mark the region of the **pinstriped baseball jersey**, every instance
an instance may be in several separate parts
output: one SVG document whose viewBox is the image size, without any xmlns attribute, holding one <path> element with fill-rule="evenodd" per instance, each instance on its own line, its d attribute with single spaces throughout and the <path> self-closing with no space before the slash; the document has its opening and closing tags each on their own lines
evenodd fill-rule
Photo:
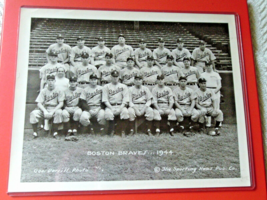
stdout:
<svg viewBox="0 0 267 200">
<path fill-rule="evenodd" d="M 95 61 L 105 61 L 105 57 L 106 53 L 110 53 L 110 49 L 108 47 L 104 46 L 102 47 L 104 48 L 100 48 L 99 46 L 95 46 L 97 47 L 92 48 L 91 54 L 92 52 L 92 57 L 93 57 Z"/>
<path fill-rule="evenodd" d="M 215 97 L 214 92 L 212 90 L 208 89 L 207 88 L 205 92 L 204 92 L 199 89 L 195 90 L 194 94 L 197 100 L 199 105 L 205 107 L 213 106 L 212 105 L 213 100 L 214 102 Z"/>
<path fill-rule="evenodd" d="M 84 89 L 80 98 L 85 100 L 89 106 L 98 105 L 100 106 L 102 101 L 102 99 L 103 87 L 98 85 L 94 88 L 93 89 L 90 85 Z"/>
<path fill-rule="evenodd" d="M 45 106 L 53 106 L 53 107 L 58 105 L 60 103 L 58 102 L 63 102 L 65 97 L 64 98 L 64 93 L 56 88 L 52 89 L 54 90 L 49 90 L 48 88 L 44 88 L 43 91 L 42 89 L 36 100 L 37 103 L 41 103 Z"/>
<path fill-rule="evenodd" d="M 143 50 L 141 48 L 137 48 L 134 52 L 135 56 L 137 56 L 139 62 L 146 62 L 147 60 L 147 56 L 152 56 L 152 51 L 150 49 L 146 48 Z"/>
<path fill-rule="evenodd" d="M 174 58 L 174 60 L 183 62 L 183 58 L 186 57 L 191 57 L 191 53 L 186 48 L 182 48 L 182 50 L 180 50 L 177 48 L 173 50 L 172 49 L 172 54 Z"/>
<path fill-rule="evenodd" d="M 174 100 L 181 105 L 191 105 L 193 99 L 194 100 L 196 98 L 192 89 L 187 87 L 186 86 L 184 90 L 179 87 L 178 87 L 176 88 L 175 88 L 173 92 L 174 96 Z"/>
<path fill-rule="evenodd" d="M 92 65 L 88 64 L 87 66 L 84 66 L 81 62 L 80 65 L 79 64 L 76 70 L 76 75 L 78 78 L 78 82 L 84 81 L 87 82 L 89 81 L 89 76 L 93 73 L 97 75 L 99 78 L 99 73 L 96 67 Z"/>
<path fill-rule="evenodd" d="M 60 46 L 56 43 L 51 45 L 50 45 L 48 49 L 46 50 L 46 54 L 47 53 L 53 50 L 54 51 L 58 54 L 58 59 L 59 61 L 63 61 L 67 59 L 69 56 L 71 52 L 71 48 L 70 46 L 66 44 L 62 44 L 62 46 Z"/>
<path fill-rule="evenodd" d="M 69 107 L 78 106 L 79 100 L 80 97 L 83 91 L 83 89 L 78 87 L 74 90 L 74 91 L 70 89 L 68 89 L 64 92 L 65 96 L 65 98 L 66 106 Z"/>
<path fill-rule="evenodd" d="M 196 67 L 194 67 L 190 66 L 188 69 L 184 68 L 181 69 L 181 71 L 186 78 L 187 76 L 187 82 L 196 82 L 198 81 L 197 74 L 199 75 L 199 72 Z"/>
<path fill-rule="evenodd" d="M 140 73 L 141 73 L 143 77 L 143 81 L 146 83 L 156 83 L 157 77 L 157 76 L 162 74 L 162 73 L 158 66 L 154 66 L 150 67 L 147 66 L 140 69 Z"/>
<path fill-rule="evenodd" d="M 182 74 L 181 69 L 178 67 L 173 65 L 171 66 L 165 65 L 162 69 L 162 74 L 165 76 L 164 81 L 165 79 L 165 83 L 174 84 L 172 83 L 177 83 L 179 82 L 179 78 Z"/>
<path fill-rule="evenodd" d="M 73 58 L 74 62 L 82 61 L 81 60 L 81 54 L 84 52 L 88 53 L 90 57 L 91 55 L 91 49 L 89 47 L 83 46 L 83 48 L 81 49 L 77 46 L 76 46 L 72 48 L 71 51 L 70 56 L 72 60 Z"/>
<path fill-rule="evenodd" d="M 128 67 L 124 68 L 122 71 L 121 69 L 120 78 L 121 79 L 123 84 L 129 85 L 134 84 L 134 80 L 135 74 L 136 76 L 139 72 L 139 69 L 133 67 L 130 69 Z"/>
<path fill-rule="evenodd" d="M 156 48 L 153 52 L 153 56 L 155 60 L 159 62 L 161 64 L 166 64 L 166 59 L 167 55 L 170 55 L 171 54 L 170 50 L 166 48 L 160 49 L 161 48 Z"/>
<path fill-rule="evenodd" d="M 127 104 L 129 101 L 129 94 L 128 87 L 125 85 L 121 83 L 118 83 L 115 85 L 111 83 L 107 84 L 103 87 L 103 93 L 102 102 L 108 102 L 111 104 L 123 104 L 121 103 Z"/>
<path fill-rule="evenodd" d="M 157 84 L 152 90 L 153 100 L 153 102 L 160 103 L 167 103 L 167 104 L 171 101 L 173 101 L 173 93 L 171 89 L 169 87 L 165 86 L 164 85 L 161 89 Z"/>
<path fill-rule="evenodd" d="M 111 53 L 112 53 L 114 58 L 116 62 L 126 62 L 128 57 L 130 57 L 134 56 L 133 48 L 131 46 L 127 45 L 122 46 L 118 45 L 116 45 L 111 49 Z"/>
<path fill-rule="evenodd" d="M 105 65 L 101 65 L 103 66 L 99 67 L 98 71 L 100 76 L 101 81 L 105 81 L 110 82 L 111 80 L 111 71 L 115 70 L 120 71 L 120 68 L 116 65 L 109 66 Z"/>
</svg>

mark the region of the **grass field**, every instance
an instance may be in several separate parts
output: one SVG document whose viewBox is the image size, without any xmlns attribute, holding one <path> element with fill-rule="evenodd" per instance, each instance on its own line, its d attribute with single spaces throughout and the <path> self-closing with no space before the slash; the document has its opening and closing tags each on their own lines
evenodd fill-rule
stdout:
<svg viewBox="0 0 267 200">
<path fill-rule="evenodd" d="M 64 141 L 64 136 L 59 136 L 58 140 L 46 135 L 42 134 L 36 140 L 31 136 L 32 130 L 26 128 L 24 138 L 21 182 L 52 182 L 85 181 L 103 181 L 126 180 L 155 180 L 188 179 L 223 178 L 231 178 L 240 177 L 240 173 L 238 143 L 236 125 L 224 125 L 221 131 L 221 136 L 214 137 L 206 135 L 197 134 L 191 137 L 185 137 L 181 134 L 177 134 L 173 137 L 167 134 L 163 134 L 158 137 L 150 137 L 144 134 L 140 134 L 124 138 L 117 136 L 112 137 L 104 136 L 95 136 L 87 134 L 78 135 L 79 140 L 77 142 L 69 141 Z"/>
</svg>

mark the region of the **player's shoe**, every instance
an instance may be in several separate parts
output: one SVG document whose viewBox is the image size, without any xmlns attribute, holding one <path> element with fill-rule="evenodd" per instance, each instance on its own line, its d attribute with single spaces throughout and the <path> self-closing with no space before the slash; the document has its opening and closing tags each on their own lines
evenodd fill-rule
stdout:
<svg viewBox="0 0 267 200">
<path fill-rule="evenodd" d="M 121 133 L 121 137 L 124 138 L 125 138 L 125 132 L 123 130 Z"/>
<path fill-rule="evenodd" d="M 147 132 L 148 135 L 151 136 L 152 136 L 152 133 L 150 129 L 148 129 Z"/>
<path fill-rule="evenodd" d="M 130 129 L 129 136 L 133 136 L 134 134 L 134 130 L 132 129 Z"/>
<path fill-rule="evenodd" d="M 57 138 L 58 134 L 57 132 L 54 132 L 53 135 L 54 138 Z"/>
<path fill-rule="evenodd" d="M 174 136 L 173 132 L 174 134 L 174 128 L 171 128 L 169 132 L 170 135 L 173 136 Z"/>
<path fill-rule="evenodd" d="M 66 137 L 70 136 L 72 134 L 72 130 L 70 129 L 69 129 L 66 135 Z"/>
<path fill-rule="evenodd" d="M 33 132 L 34 139 L 36 139 L 38 136 L 39 135 L 35 132 Z"/>
<path fill-rule="evenodd" d="M 155 136 L 159 136 L 160 134 L 160 129 L 156 129 L 156 133 Z"/>
<path fill-rule="evenodd" d="M 216 137 L 217 136 L 221 135 L 220 134 L 219 128 L 215 128 Z"/>
<path fill-rule="evenodd" d="M 72 132 L 75 137 L 77 134 L 77 130 L 75 129 L 73 129 Z"/>
</svg>

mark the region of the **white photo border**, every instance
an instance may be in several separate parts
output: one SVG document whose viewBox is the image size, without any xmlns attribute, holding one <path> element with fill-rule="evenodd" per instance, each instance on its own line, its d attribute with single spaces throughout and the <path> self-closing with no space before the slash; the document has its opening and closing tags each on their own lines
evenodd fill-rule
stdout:
<svg viewBox="0 0 267 200">
<path fill-rule="evenodd" d="M 188 189 L 199 188 L 248 187 L 252 186 L 248 146 L 248 138 L 246 125 L 244 99 L 242 79 L 242 72 L 238 47 L 238 39 L 236 17 L 234 14 L 209 14 L 175 13 L 145 12 L 107 11 L 85 10 L 53 9 L 27 8 L 21 8 L 19 32 L 18 54 L 15 91 L 15 97 L 12 136 L 11 152 L 8 193 L 35 192 L 51 192 L 84 191 L 103 191 L 120 190 L 165 189 Z M 30 42 L 31 18 L 50 18 L 73 19 L 98 20 L 109 20 L 138 21 L 176 22 L 199 23 L 227 23 L 229 28 L 229 34 L 232 66 L 240 66 L 232 68 L 233 76 L 236 112 L 238 141 L 240 165 L 240 178 L 202 179 L 180 180 L 126 181 L 103 181 L 81 182 L 36 182 L 26 183 L 20 181 L 21 177 L 22 156 L 23 142 L 25 115 L 25 107 L 20 105 L 26 105 L 29 54 Z"/>
</svg>

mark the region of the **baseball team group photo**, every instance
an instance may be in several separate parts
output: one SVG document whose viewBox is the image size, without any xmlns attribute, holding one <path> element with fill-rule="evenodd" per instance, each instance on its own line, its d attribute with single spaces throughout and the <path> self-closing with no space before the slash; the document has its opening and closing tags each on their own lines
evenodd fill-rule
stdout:
<svg viewBox="0 0 267 200">
<path fill-rule="evenodd" d="M 228 23 L 191 23 L 180 22 L 91 20 L 44 18 L 32 18 L 30 36 L 26 100 L 21 173 L 21 182 L 59 182 L 104 181 L 206 179 L 221 178 L 240 178 L 240 167 L 236 107 L 233 70 L 236 66 L 232 65 Z"/>
</svg>

